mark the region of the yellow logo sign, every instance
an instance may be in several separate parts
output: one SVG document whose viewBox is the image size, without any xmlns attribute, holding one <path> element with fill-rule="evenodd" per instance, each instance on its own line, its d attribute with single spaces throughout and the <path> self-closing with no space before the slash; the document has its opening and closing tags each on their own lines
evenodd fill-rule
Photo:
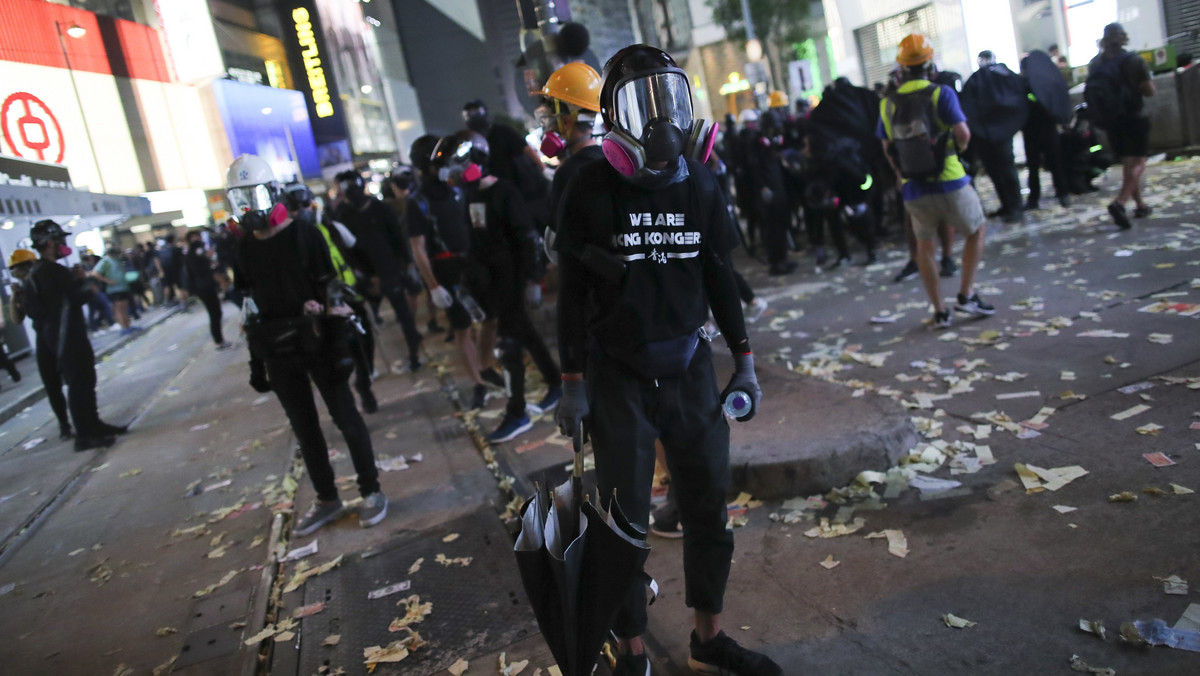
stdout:
<svg viewBox="0 0 1200 676">
<path fill-rule="evenodd" d="M 317 116 L 321 118 L 332 116 L 334 111 L 322 66 L 320 56 L 308 10 L 301 7 L 293 10 L 292 16 L 296 29 L 298 43 L 303 50 L 301 54 L 313 99 Z"/>
</svg>

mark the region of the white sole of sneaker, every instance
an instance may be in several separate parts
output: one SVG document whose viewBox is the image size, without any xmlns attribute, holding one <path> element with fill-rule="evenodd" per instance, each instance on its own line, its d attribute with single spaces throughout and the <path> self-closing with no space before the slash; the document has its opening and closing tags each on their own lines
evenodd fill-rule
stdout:
<svg viewBox="0 0 1200 676">
<path fill-rule="evenodd" d="M 344 507 L 327 517 L 316 522 L 303 529 L 295 529 L 294 534 L 298 536 L 305 536 L 309 535 L 323 527 L 337 520 L 343 516 L 345 512 Z"/>
<path fill-rule="evenodd" d="M 360 527 L 367 528 L 378 524 L 387 516 L 387 506 L 385 503 L 384 509 L 380 511 L 380 513 L 369 519 L 362 519 L 360 515 Z"/>
<path fill-rule="evenodd" d="M 737 676 L 733 671 L 725 670 L 720 667 L 703 663 L 689 657 L 688 660 L 688 666 L 693 672 L 703 674 L 715 674 L 721 676 Z"/>
<path fill-rule="evenodd" d="M 489 438 L 489 443 L 503 443 L 509 441 L 526 432 L 532 429 L 533 425 L 532 421 L 530 421 L 514 430 L 514 431 L 502 437 L 494 438 Z"/>
</svg>

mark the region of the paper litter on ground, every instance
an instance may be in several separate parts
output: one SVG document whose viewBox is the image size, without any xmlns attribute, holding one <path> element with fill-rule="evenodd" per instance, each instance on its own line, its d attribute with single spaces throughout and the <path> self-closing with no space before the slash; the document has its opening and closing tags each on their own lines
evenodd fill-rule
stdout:
<svg viewBox="0 0 1200 676">
<path fill-rule="evenodd" d="M 827 558 L 818 563 L 823 567 L 830 570 L 841 564 L 840 561 L 833 560 L 833 556 L 832 554 L 825 557 Z"/>
<path fill-rule="evenodd" d="M 1111 419 L 1121 421 L 1151 409 L 1149 405 L 1139 404 L 1112 415 L 1110 417 Z"/>
<path fill-rule="evenodd" d="M 976 626 L 977 622 L 970 621 L 952 614 L 948 613 L 942 616 L 942 619 L 946 626 L 952 628 L 967 628 Z"/>
<path fill-rule="evenodd" d="M 1014 467 L 1027 492 L 1039 492 L 1043 490 L 1056 491 L 1074 480 L 1086 475 L 1088 471 L 1077 465 L 1047 469 L 1021 463 L 1016 463 Z"/>
<path fill-rule="evenodd" d="M 1163 588 L 1164 594 L 1173 595 L 1187 595 L 1189 592 L 1188 582 L 1176 575 L 1172 575 L 1166 578 L 1156 577 L 1153 579 L 1163 582 Z"/>
<path fill-rule="evenodd" d="M 1094 620 L 1080 619 L 1078 623 L 1079 629 L 1088 633 L 1094 634 L 1103 640 L 1107 640 L 1107 632 L 1101 620 Z"/>
<path fill-rule="evenodd" d="M 902 531 L 897 529 L 885 529 L 887 530 L 870 533 L 864 539 L 886 538 L 888 543 L 888 553 L 900 558 L 905 558 L 909 553 L 906 539 Z"/>
<path fill-rule="evenodd" d="M 1098 676 L 1116 676 L 1117 672 L 1114 669 L 1102 667 L 1092 667 L 1078 655 L 1072 655 L 1070 662 L 1070 667 L 1073 671 L 1077 672 L 1094 674 Z"/>
</svg>

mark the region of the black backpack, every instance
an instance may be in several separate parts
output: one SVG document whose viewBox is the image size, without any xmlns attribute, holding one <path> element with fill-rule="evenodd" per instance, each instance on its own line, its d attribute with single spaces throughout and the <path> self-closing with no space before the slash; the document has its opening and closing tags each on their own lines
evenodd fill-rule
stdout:
<svg viewBox="0 0 1200 676">
<path fill-rule="evenodd" d="M 926 181 L 936 179 L 943 171 L 946 153 L 946 143 L 949 137 L 949 130 L 939 133 L 934 98 L 938 85 L 930 83 L 923 89 L 906 94 L 895 93 L 887 96 L 894 109 L 891 116 L 891 153 L 901 176 L 909 180 Z"/>
<path fill-rule="evenodd" d="M 1090 66 L 1085 85 L 1084 97 L 1092 123 L 1105 130 L 1113 128 L 1120 116 L 1137 112 L 1136 94 L 1126 83 L 1121 70 L 1128 59 L 1132 57 L 1141 58 L 1136 54 L 1127 52 L 1112 60 L 1099 57 Z"/>
</svg>

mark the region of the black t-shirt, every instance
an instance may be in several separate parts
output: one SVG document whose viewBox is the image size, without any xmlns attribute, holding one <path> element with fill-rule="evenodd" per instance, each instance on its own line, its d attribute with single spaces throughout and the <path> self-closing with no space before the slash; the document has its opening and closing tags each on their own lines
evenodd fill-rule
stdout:
<svg viewBox="0 0 1200 676">
<path fill-rule="evenodd" d="M 518 131 L 504 124 L 494 124 L 488 132 L 487 137 L 489 154 L 488 169 L 491 174 L 500 178 L 512 181 L 516 181 L 516 171 L 515 162 L 518 157 L 524 154 L 527 143 Z"/>
<path fill-rule="evenodd" d="M 185 256 L 185 264 L 187 275 L 187 284 L 189 292 L 194 293 L 206 292 L 215 289 L 216 283 L 213 273 L 212 261 L 206 254 L 204 247 L 201 243 L 198 247 L 189 247 Z"/>
<path fill-rule="evenodd" d="M 324 238 L 313 224 L 295 220 L 280 232 L 266 239 L 258 239 L 250 233 L 241 239 L 238 253 L 236 281 L 238 287 L 249 291 L 263 319 L 295 318 L 303 315 L 305 301 L 320 300 L 324 295 L 323 286 L 335 273 Z"/>
<path fill-rule="evenodd" d="M 1141 88 L 1144 83 L 1151 80 L 1151 75 L 1147 62 L 1137 54 L 1123 49 L 1116 53 L 1102 52 L 1089 62 L 1089 73 L 1107 63 L 1119 59 L 1118 71 L 1124 92 L 1123 99 L 1128 107 L 1126 114 L 1133 116 L 1144 116 L 1144 98 Z"/>
<path fill-rule="evenodd" d="M 701 327 L 708 318 L 708 302 L 703 280 L 704 256 L 724 257 L 738 241 L 726 214 L 725 201 L 708 169 L 689 159 L 689 179 L 657 190 L 645 190 L 624 180 L 606 161 L 586 164 L 567 188 L 560 211 L 562 215 L 556 246 L 561 254 L 581 258 L 588 243 L 624 261 L 626 269 L 619 284 L 604 280 L 600 274 L 585 266 L 588 283 L 586 321 L 589 335 L 598 338 L 607 351 L 636 349 L 646 343 L 679 338 Z M 702 182 L 708 189 L 698 189 Z"/>
<path fill-rule="evenodd" d="M 532 220 L 518 189 L 510 181 L 498 180 L 487 188 L 477 187 L 468 194 L 468 211 L 471 224 L 471 259 L 474 264 L 489 269 L 491 282 L 508 286 L 522 284 L 533 268 Z"/>
<path fill-rule="evenodd" d="M 408 261 L 397 255 L 392 243 L 397 237 L 393 232 L 399 228 L 394 212 L 383 202 L 375 199 L 369 199 L 361 208 L 343 200 L 333 217 L 346 226 L 356 238 L 355 249 L 371 268 L 370 273 L 384 280 L 394 280 L 404 273 Z"/>
<path fill-rule="evenodd" d="M 560 164 L 559 168 L 555 171 L 548 203 L 548 211 L 552 218 L 550 225 L 557 233 L 559 226 L 559 209 L 562 196 L 570 182 L 578 173 L 582 167 L 590 162 L 605 159 L 600 145 L 592 145 L 583 148 L 570 156 Z"/>
<path fill-rule="evenodd" d="M 409 237 L 425 236 L 426 251 L 431 258 L 443 253 L 465 255 L 470 248 L 471 237 L 466 205 L 461 195 L 448 185 L 440 182 L 429 181 L 421 184 L 419 195 L 409 200 L 407 229 Z"/>
</svg>

